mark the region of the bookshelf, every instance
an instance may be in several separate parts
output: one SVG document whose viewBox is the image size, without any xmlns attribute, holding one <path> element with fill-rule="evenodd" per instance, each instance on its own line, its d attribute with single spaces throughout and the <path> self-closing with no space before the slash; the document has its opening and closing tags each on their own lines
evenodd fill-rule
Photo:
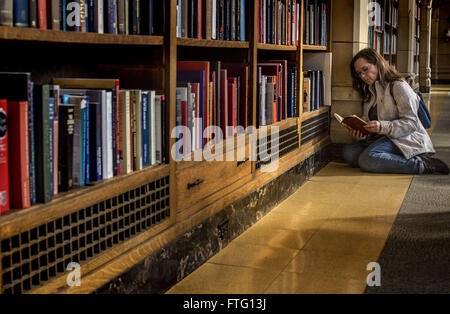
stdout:
<svg viewBox="0 0 450 314">
<path fill-rule="evenodd" d="M 386 60 L 389 64 L 395 68 L 397 67 L 398 30 L 398 6 L 399 8 L 398 0 L 377 0 L 371 2 L 373 10 L 369 15 L 372 17 L 373 25 L 369 25 L 368 30 L 368 46 L 377 50 Z"/>
<path fill-rule="evenodd" d="M 232 135 L 207 147 L 192 150 L 189 154 L 203 156 L 201 161 L 169 159 L 166 163 L 157 164 L 57 194 L 47 204 L 38 203 L 26 209 L 13 208 L 0 216 L 0 293 L 20 293 L 93 292 L 101 283 L 95 280 L 89 281 L 89 275 L 105 271 L 101 282 L 104 284 L 150 254 L 164 243 L 168 243 L 230 204 L 280 175 L 329 143 L 328 128 L 329 111 L 326 105 L 313 112 L 303 112 L 303 71 L 304 53 L 321 54 L 331 52 L 331 0 L 323 1 L 325 8 L 322 43 L 314 45 L 304 43 L 303 37 L 305 1 L 280 1 L 271 14 L 274 32 L 273 41 L 265 42 L 259 37 L 261 24 L 259 5 L 265 1 L 232 1 L 241 4 L 246 13 L 240 23 L 245 29 L 240 37 L 219 40 L 207 22 L 213 17 L 187 10 L 198 21 L 202 18 L 202 25 L 191 24 L 190 36 L 180 36 L 177 26 L 180 0 L 165 0 L 157 10 L 161 25 L 155 35 L 97 33 L 0 26 L 0 38 L 4 52 L 0 72 L 30 72 L 34 84 L 51 84 L 53 78 L 86 78 L 120 79 L 120 89 L 154 90 L 166 98 L 166 116 L 161 126 L 170 131 L 177 125 L 177 64 L 186 61 L 220 61 L 224 69 L 233 65 L 248 68 L 248 102 L 246 116 L 249 125 L 256 126 L 256 135 L 264 133 L 259 120 L 260 113 L 258 68 L 262 63 L 282 60 L 291 75 L 292 116 L 284 106 L 278 119 L 266 125 L 268 132 L 278 129 L 279 139 L 259 137 L 256 143 L 257 159 L 251 159 L 251 136 L 247 133 Z M 79 262 L 87 276 L 81 288 L 68 287 L 66 283 L 66 265 L 71 261 Z M 205 161 L 205 149 L 223 154 L 223 161 Z M 302 142 L 302 132 L 315 125 L 321 132 L 308 135 L 310 140 Z M 176 144 L 176 138 L 167 133 L 163 139 L 167 150 Z M 267 172 L 261 170 L 275 161 L 278 165 L 277 171 Z M 212 0 L 201 1 L 204 10 L 212 10 Z M 229 154 L 243 158 L 226 161 Z M 275 30 L 274 23 L 280 21 L 282 25 Z M 29 51 L 40 51 L 37 56 Z M 280 153 L 274 157 L 274 150 Z"/>
</svg>

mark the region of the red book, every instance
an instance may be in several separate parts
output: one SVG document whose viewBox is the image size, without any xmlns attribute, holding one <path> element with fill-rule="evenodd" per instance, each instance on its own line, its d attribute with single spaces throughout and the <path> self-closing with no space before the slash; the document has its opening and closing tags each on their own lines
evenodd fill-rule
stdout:
<svg viewBox="0 0 450 314">
<path fill-rule="evenodd" d="M 7 123 L 8 119 L 7 104 L 7 99 L 0 99 L 0 214 L 7 212 L 10 209 L 9 204 L 9 180 L 8 157 L 8 132 Z"/>
<path fill-rule="evenodd" d="M 187 127 L 187 113 L 188 115 L 187 108 L 187 101 L 183 101 L 185 100 L 181 101 L 182 120 L 182 126 Z M 183 134 L 182 145 L 183 147 L 182 152 L 183 156 L 190 152 L 188 152 L 188 137 L 184 135 Z"/>
<path fill-rule="evenodd" d="M 47 29 L 47 0 L 38 0 L 37 5 L 38 3 L 38 28 L 41 29 Z"/>
<path fill-rule="evenodd" d="M 236 128 L 237 122 L 237 78 L 235 77 L 231 77 L 229 78 L 228 79 L 228 104 L 229 102 L 228 111 L 228 120 L 229 124 L 233 127 L 232 132 L 229 133 L 228 136 L 233 136 L 237 134 Z"/>
<path fill-rule="evenodd" d="M 196 32 L 197 32 L 196 36 L 198 39 L 202 39 L 202 0 L 197 0 L 195 1 L 196 11 L 196 20 L 197 18 L 196 25 L 197 27 Z"/>
<path fill-rule="evenodd" d="M 221 69 L 221 84 L 220 89 L 221 97 L 220 95 L 221 100 L 220 109 L 220 123 L 221 123 L 220 127 L 222 131 L 223 135 L 222 133 L 223 138 L 226 138 L 226 128 L 229 124 L 228 119 L 228 89 L 227 70 L 225 69 Z"/>
<path fill-rule="evenodd" d="M 227 69 L 229 75 L 235 77 L 240 77 L 240 88 L 239 93 L 240 97 L 239 118 L 239 123 L 244 129 L 248 127 L 248 121 L 252 121 L 251 110 L 248 105 L 248 93 L 249 75 L 248 66 L 238 63 L 229 63 L 223 62 L 221 67 Z"/>
<path fill-rule="evenodd" d="M 13 208 L 26 208 L 30 206 L 29 173 L 28 132 L 28 101 L 8 101 L 9 131 L 9 160 L 14 161 L 10 163 L 9 168 L 10 174 L 10 206 Z"/>
</svg>

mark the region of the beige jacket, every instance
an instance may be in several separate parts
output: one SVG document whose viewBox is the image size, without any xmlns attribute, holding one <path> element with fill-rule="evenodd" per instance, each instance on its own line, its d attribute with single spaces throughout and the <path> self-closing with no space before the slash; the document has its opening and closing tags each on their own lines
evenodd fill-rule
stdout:
<svg viewBox="0 0 450 314">
<path fill-rule="evenodd" d="M 429 152 L 434 153 L 435 151 L 430 138 L 421 123 L 417 115 L 420 100 L 418 96 L 409 85 L 409 84 L 403 81 L 396 81 L 392 87 L 395 98 L 391 95 L 389 86 L 384 89 L 378 80 L 368 88 L 372 95 L 369 101 L 363 104 L 363 119 L 368 120 L 368 114 L 371 107 L 376 103 L 378 118 L 381 124 L 381 129 L 380 134 L 385 135 L 400 149 L 406 159 L 408 159 L 419 154 Z"/>
</svg>

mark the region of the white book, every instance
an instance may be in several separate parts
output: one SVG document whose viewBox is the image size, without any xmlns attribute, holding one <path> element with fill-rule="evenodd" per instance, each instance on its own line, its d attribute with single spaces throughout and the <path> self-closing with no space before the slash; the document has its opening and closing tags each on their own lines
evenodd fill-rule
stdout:
<svg viewBox="0 0 450 314">
<path fill-rule="evenodd" d="M 217 39 L 216 32 L 216 5 L 217 1 L 215 0 L 213 0 L 212 3 L 212 19 L 211 28 L 212 26 L 211 34 L 211 38 L 213 39 Z M 210 1 L 212 0 L 208 0 Z"/>
<path fill-rule="evenodd" d="M 132 171 L 131 166 L 131 150 L 130 131 L 131 133 L 130 124 L 130 92 L 127 90 L 120 90 L 119 95 L 119 101 L 120 131 L 120 138 L 119 142 L 120 154 L 120 173 L 129 173 Z"/>
<path fill-rule="evenodd" d="M 161 95 L 156 95 L 155 98 L 155 159 L 156 163 L 162 163 L 162 130 L 163 126 L 162 115 L 162 108 Z"/>
<path fill-rule="evenodd" d="M 150 147 L 150 164 L 152 165 L 157 163 L 156 158 L 156 120 L 155 95 L 155 91 L 153 90 L 149 92 L 149 125 Z"/>
<path fill-rule="evenodd" d="M 102 160 L 103 168 L 102 170 L 103 174 L 103 179 L 108 179 L 113 177 L 113 161 L 112 129 L 112 91 L 106 91 L 104 106 L 104 108 L 102 103 L 102 132 L 103 162 Z"/>
<path fill-rule="evenodd" d="M 104 14 L 103 1 L 94 1 L 94 9 L 95 13 L 94 13 L 97 18 L 95 20 L 94 31 L 101 34 L 104 33 Z"/>
</svg>

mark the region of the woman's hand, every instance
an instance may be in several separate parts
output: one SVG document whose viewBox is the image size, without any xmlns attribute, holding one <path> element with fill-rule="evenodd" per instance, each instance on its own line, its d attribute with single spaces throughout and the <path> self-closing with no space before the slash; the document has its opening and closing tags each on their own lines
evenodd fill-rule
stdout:
<svg viewBox="0 0 450 314">
<path fill-rule="evenodd" d="M 381 129 L 381 124 L 380 122 L 376 120 L 371 120 L 373 121 L 369 121 L 364 127 L 366 130 L 372 133 L 379 133 Z"/>
<path fill-rule="evenodd" d="M 367 135 L 363 135 L 359 130 L 353 129 L 351 128 L 345 124 L 343 124 L 349 131 L 351 136 L 356 138 L 360 140 L 364 139 L 368 136 Z"/>
<path fill-rule="evenodd" d="M 349 129 L 351 136 L 355 137 L 356 138 L 361 139 L 361 140 L 366 138 L 367 136 L 368 135 L 364 135 L 358 130 L 349 128 Z"/>
</svg>

